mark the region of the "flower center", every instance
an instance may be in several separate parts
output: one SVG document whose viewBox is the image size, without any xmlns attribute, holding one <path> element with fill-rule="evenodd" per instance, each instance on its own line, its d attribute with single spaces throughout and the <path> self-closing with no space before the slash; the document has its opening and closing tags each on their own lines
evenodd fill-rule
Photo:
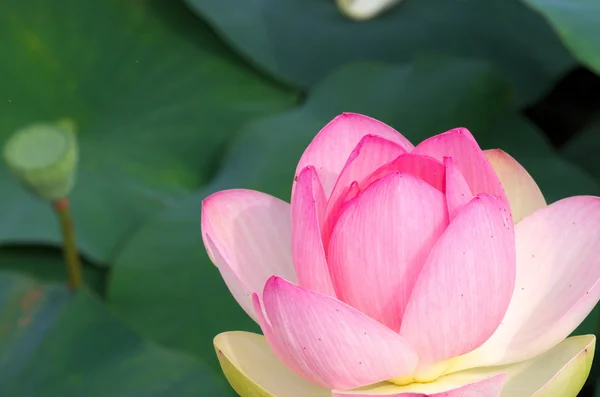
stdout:
<svg viewBox="0 0 600 397">
<path fill-rule="evenodd" d="M 414 383 L 429 383 L 434 381 L 446 373 L 446 372 L 456 359 L 456 358 L 446 360 L 427 366 L 419 366 L 413 374 L 393 378 L 388 380 L 390 382 L 399 386 L 403 386 Z"/>
</svg>

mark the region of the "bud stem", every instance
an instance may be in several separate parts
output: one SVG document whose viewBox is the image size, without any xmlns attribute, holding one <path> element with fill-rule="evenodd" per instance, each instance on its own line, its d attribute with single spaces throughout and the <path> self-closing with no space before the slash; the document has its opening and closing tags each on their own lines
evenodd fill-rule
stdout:
<svg viewBox="0 0 600 397">
<path fill-rule="evenodd" d="M 78 290 L 82 282 L 80 258 L 77 249 L 73 223 L 71 213 L 69 207 L 69 201 L 67 197 L 64 197 L 53 201 L 53 207 L 58 217 L 61 229 L 63 241 L 63 250 L 68 276 L 68 288 L 71 290 Z"/>
</svg>

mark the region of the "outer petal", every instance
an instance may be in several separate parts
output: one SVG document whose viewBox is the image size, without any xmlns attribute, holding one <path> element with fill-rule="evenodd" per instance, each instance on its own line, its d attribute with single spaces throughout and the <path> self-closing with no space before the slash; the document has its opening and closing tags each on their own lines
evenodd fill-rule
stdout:
<svg viewBox="0 0 600 397">
<path fill-rule="evenodd" d="M 295 270 L 300 285 L 313 290 L 335 296 L 333 285 L 331 280 L 321 237 L 321 233 L 326 203 L 323 190 L 316 171 L 313 167 L 308 166 L 299 174 L 292 200 L 292 250 Z"/>
<path fill-rule="evenodd" d="M 401 336 L 351 307 L 329 296 L 298 287 L 278 277 L 272 277 L 267 283 L 263 294 L 266 317 L 262 313 L 258 296 L 254 295 L 255 308 L 262 329 L 275 354 L 291 369 L 303 378 L 326 388 L 350 389 L 381 381 L 392 377 L 406 375 L 414 370 L 418 362 L 418 358 L 413 348 Z"/>
<path fill-rule="evenodd" d="M 405 308 L 415 283 L 431 249 L 448 225 L 446 206 L 443 193 L 421 180 L 407 174 L 393 173 L 375 182 L 347 206 L 337 222 L 331 238 L 328 254 L 330 271 L 338 298 L 392 329 L 398 332 Z"/>
<path fill-rule="evenodd" d="M 507 374 L 507 379 L 500 397 L 575 397 L 582 388 L 589 374 L 595 351 L 595 335 L 586 335 L 568 338 L 550 350 L 530 360 L 515 364 L 496 367 L 478 368 L 457 373 L 448 376 L 476 377 L 487 376 L 494 373 L 503 372 Z"/>
<path fill-rule="evenodd" d="M 453 367 L 454 371 L 475 366 L 505 364 L 531 358 L 551 348 L 565 338 L 583 321 L 600 299 L 600 198 L 580 196 L 558 201 L 523 219 L 515 228 L 517 255 L 517 272 L 514 295 L 502 324 L 490 339 L 478 349 L 459 359 Z"/>
<path fill-rule="evenodd" d="M 203 238 L 206 249 L 213 263 L 218 265 L 219 271 L 221 275 L 232 295 L 238 303 L 253 320 L 257 321 L 251 299 L 253 289 L 249 286 L 239 277 L 227 263 L 225 259 L 210 237 L 206 234 Z"/>
<path fill-rule="evenodd" d="M 452 221 L 462 206 L 470 201 L 473 196 L 471 191 L 463 175 L 450 157 L 444 157 L 444 164 L 446 168 L 445 179 L 446 189 L 446 197 L 450 221 Z"/>
<path fill-rule="evenodd" d="M 404 386 L 398 386 L 390 384 L 381 384 L 351 391 L 343 392 L 333 391 L 333 397 L 364 397 L 376 395 L 392 397 L 497 397 L 501 395 L 503 384 L 506 376 L 502 373 L 478 380 L 466 380 L 450 376 L 440 378 L 433 382 L 429 383 L 417 383 Z"/>
<path fill-rule="evenodd" d="M 402 147 L 395 143 L 378 136 L 370 135 L 366 135 L 361 140 L 357 146 L 350 155 L 346 164 L 339 175 L 327 204 L 325 225 L 324 228 L 324 243 L 327 246 L 331 232 L 339 214 L 339 210 L 348 199 L 352 198 L 352 189 L 360 191 L 366 187 L 366 183 L 372 173 L 380 167 L 396 158 L 400 155 L 407 152 Z"/>
<path fill-rule="evenodd" d="M 282 363 L 274 354 L 270 348 L 264 336 L 247 332 L 238 331 L 219 334 L 214 340 L 214 344 L 221 367 L 226 377 L 235 391 L 242 397 L 331 397 L 331 391 L 312 384 L 297 376 Z"/>
<path fill-rule="evenodd" d="M 501 397 L 576 397 L 584 385 L 590 371 L 594 356 L 596 339 L 594 335 L 586 335 L 569 338 L 551 350 L 529 361 L 499 368 L 507 373 L 508 378 Z"/>
<path fill-rule="evenodd" d="M 477 368 L 444 376 L 430 383 L 422 384 L 412 384 L 405 386 L 397 386 L 389 384 L 380 384 L 360 389 L 362 394 L 353 394 L 357 391 L 334 392 L 334 397 L 348 396 L 359 397 L 374 395 L 380 395 L 410 397 L 435 396 L 439 397 L 446 396 L 451 397 L 482 396 L 487 397 L 491 394 L 478 394 L 477 386 L 484 382 L 485 390 L 493 393 L 499 376 L 506 375 L 500 397 L 575 397 L 582 388 L 589 373 L 593 359 L 595 347 L 595 337 L 591 335 L 568 338 L 551 350 L 531 360 L 516 364 L 497 367 Z M 472 389 L 467 386 L 463 389 L 457 388 L 461 385 L 470 385 Z M 467 393 L 461 395 L 462 390 Z M 469 390 L 475 394 L 468 394 Z"/>
<path fill-rule="evenodd" d="M 498 149 L 484 151 L 486 157 L 494 169 L 503 187 L 510 205 L 514 223 L 518 223 L 521 219 L 537 210 L 546 206 L 546 202 L 537 184 L 529 174 L 516 160 L 506 153 Z"/>
<path fill-rule="evenodd" d="M 414 147 L 408 140 L 392 128 L 381 122 L 363 115 L 351 113 L 344 113 L 334 119 L 322 129 L 307 148 L 301 158 L 296 170 L 296 174 L 309 165 L 314 166 L 318 173 L 323 186 L 326 197 L 329 197 L 334 185 L 350 154 L 365 135 L 376 135 L 396 143 L 407 151 L 411 151 Z"/>
<path fill-rule="evenodd" d="M 291 245 L 290 205 L 276 198 L 260 192 L 248 190 L 225 190 L 212 195 L 203 200 L 201 224 L 202 237 L 210 258 L 219 269 L 232 294 L 249 315 L 253 316 L 251 294 L 262 290 L 267 279 L 273 275 L 279 275 L 290 280 L 296 280 L 292 260 Z"/>
<path fill-rule="evenodd" d="M 513 225 L 508 215 L 508 203 L 499 197 L 480 194 L 474 198 L 461 210 L 434 247 L 418 279 L 405 312 L 400 334 L 406 337 L 416 348 L 420 357 L 420 371 L 425 370 L 427 366 L 468 352 L 480 346 L 496 330 L 506 311 L 513 291 L 515 279 L 515 253 Z M 446 368 L 440 367 L 438 374 L 416 375 L 417 379 L 438 375 Z"/>
<path fill-rule="evenodd" d="M 501 184 L 494 170 L 479 147 L 476 141 L 468 130 L 464 128 L 457 128 L 430 138 L 421 143 L 415 148 L 413 153 L 430 156 L 440 161 L 445 157 L 452 157 L 456 165 L 464 176 L 471 190 L 474 195 L 485 193 L 500 196 L 504 196 L 504 192 Z"/>
</svg>

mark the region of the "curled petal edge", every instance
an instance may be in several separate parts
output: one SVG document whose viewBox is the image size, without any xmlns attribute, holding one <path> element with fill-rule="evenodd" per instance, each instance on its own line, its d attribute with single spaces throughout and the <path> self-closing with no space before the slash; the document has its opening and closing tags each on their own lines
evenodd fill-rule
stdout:
<svg viewBox="0 0 600 397">
<path fill-rule="evenodd" d="M 299 377 L 286 367 L 274 354 L 263 335 L 241 331 L 233 331 L 219 334 L 214 339 L 214 344 L 218 359 L 224 374 L 233 389 L 242 397 L 279 397 L 283 396 L 294 397 L 331 397 L 331 391 L 312 384 Z"/>
</svg>

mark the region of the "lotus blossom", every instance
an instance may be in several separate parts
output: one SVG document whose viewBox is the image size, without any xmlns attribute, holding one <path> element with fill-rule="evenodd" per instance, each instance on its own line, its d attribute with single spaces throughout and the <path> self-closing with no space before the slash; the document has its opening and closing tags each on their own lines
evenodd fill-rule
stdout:
<svg viewBox="0 0 600 397">
<path fill-rule="evenodd" d="M 596 305 L 600 297 L 600 197 L 573 196 L 547 205 L 535 181 L 517 161 L 501 150 L 482 151 L 468 129 L 459 128 L 434 136 L 414 146 L 403 135 L 381 122 L 359 114 L 341 114 L 321 130 L 300 158 L 291 188 L 291 204 L 255 190 L 229 190 L 218 192 L 205 199 L 202 208 L 202 237 L 208 253 L 237 302 L 259 325 L 264 335 L 238 331 L 221 333 L 214 341 L 222 369 L 234 389 L 242 396 L 309 397 L 341 396 L 448 397 L 569 397 L 577 395 L 589 373 L 595 347 L 594 335 L 568 337 Z"/>
</svg>

